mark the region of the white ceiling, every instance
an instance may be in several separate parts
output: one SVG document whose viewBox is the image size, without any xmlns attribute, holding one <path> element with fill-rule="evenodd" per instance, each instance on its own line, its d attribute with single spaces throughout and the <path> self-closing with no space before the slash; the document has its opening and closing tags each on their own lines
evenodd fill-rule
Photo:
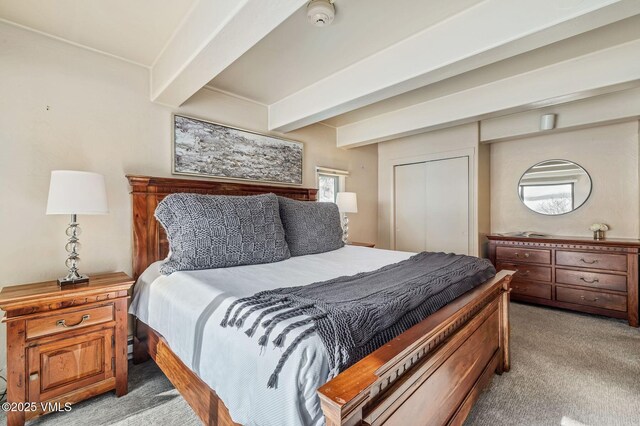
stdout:
<svg viewBox="0 0 640 426">
<path fill-rule="evenodd" d="M 116 56 L 149 67 L 159 54 L 193 4 L 197 0 L 112 0 L 106 1 L 84 0 L 0 0 L 0 18 L 31 29 Z"/>
<path fill-rule="evenodd" d="M 286 132 L 320 121 L 335 127 L 338 146 L 351 147 L 435 128 L 491 114 L 540 105 L 590 93 L 604 93 L 611 88 L 640 80 L 640 0 L 335 0 L 336 17 L 332 25 L 321 29 L 308 24 L 303 0 L 0 0 L 0 20 L 133 62 L 150 68 L 150 100 L 177 108 L 205 85 L 267 105 L 269 130 Z M 511 82 L 521 82 L 517 97 Z"/>
<path fill-rule="evenodd" d="M 313 27 L 306 21 L 306 7 L 300 9 L 210 82 L 210 86 L 266 104 L 270 104 L 362 59 L 480 2 L 482 0 L 336 0 L 336 18 L 330 26 L 322 28 Z"/>
</svg>

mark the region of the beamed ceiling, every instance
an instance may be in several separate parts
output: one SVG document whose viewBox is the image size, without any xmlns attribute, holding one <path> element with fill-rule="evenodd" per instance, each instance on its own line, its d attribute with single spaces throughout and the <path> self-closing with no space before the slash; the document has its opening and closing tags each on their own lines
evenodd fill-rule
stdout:
<svg viewBox="0 0 640 426">
<path fill-rule="evenodd" d="M 318 122 L 335 127 L 338 145 L 347 148 L 475 120 L 599 95 L 639 84 L 640 69 L 640 1 L 634 0 L 375 0 L 335 0 L 336 17 L 332 25 L 321 29 L 307 24 L 305 13 L 307 0 L 138 0 L 134 2 L 119 0 L 58 0 L 49 3 L 38 0 L 0 0 L 0 20 L 123 59 L 150 69 L 150 100 L 175 108 L 205 86 L 263 104 L 268 107 L 270 130 L 286 132 Z"/>
</svg>

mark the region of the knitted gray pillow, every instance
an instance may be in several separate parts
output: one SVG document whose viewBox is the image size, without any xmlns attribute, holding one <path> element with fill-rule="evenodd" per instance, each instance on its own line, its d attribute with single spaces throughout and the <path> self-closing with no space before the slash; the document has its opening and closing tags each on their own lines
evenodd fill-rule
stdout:
<svg viewBox="0 0 640 426">
<path fill-rule="evenodd" d="M 176 271 L 208 269 L 275 262 L 287 259 L 290 255 L 279 214 L 277 197 L 273 194 L 250 196 L 222 196 L 179 193 L 166 196 L 157 206 L 155 216 L 167 232 L 170 248 L 170 255 L 160 267 L 160 272 L 166 275 Z"/>
<path fill-rule="evenodd" d="M 292 256 L 298 256 L 325 252 L 335 250 L 344 246 L 342 239 L 343 232 L 341 225 L 340 214 L 336 203 L 320 202 L 308 202 L 298 201 L 282 197 L 278 197 L 281 218 L 290 252 Z"/>
</svg>

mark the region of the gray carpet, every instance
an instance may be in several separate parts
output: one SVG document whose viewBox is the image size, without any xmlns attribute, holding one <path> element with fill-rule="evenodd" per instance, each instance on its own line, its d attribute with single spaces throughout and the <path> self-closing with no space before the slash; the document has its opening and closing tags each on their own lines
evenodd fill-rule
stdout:
<svg viewBox="0 0 640 426">
<path fill-rule="evenodd" d="M 494 378 L 491 385 L 475 406 L 467 421 L 466 425 L 559 425 L 570 426 L 583 424 L 590 425 L 640 425 L 640 331 L 627 325 L 624 321 L 514 303 L 511 311 L 512 333 L 512 368 L 510 372 Z"/>
<path fill-rule="evenodd" d="M 629 327 L 622 321 L 518 304 L 512 304 L 512 371 L 501 376 L 495 376 L 489 389 L 483 394 L 470 415 L 466 425 L 561 425 L 566 426 L 595 425 L 640 425 L 640 331 Z M 152 362 L 130 367 L 129 394 L 118 399 L 111 392 L 76 405 L 71 412 L 47 415 L 30 423 L 30 425 L 199 425 L 200 423 L 187 404 Z"/>
</svg>

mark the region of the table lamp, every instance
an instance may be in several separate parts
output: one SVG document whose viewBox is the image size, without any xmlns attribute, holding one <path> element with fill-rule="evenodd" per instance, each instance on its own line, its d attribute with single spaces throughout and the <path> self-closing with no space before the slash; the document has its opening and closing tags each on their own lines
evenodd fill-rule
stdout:
<svg viewBox="0 0 640 426">
<path fill-rule="evenodd" d="M 58 285 L 63 285 L 83 283 L 89 281 L 89 277 L 78 272 L 80 242 L 78 238 L 81 232 L 77 220 L 77 215 L 87 215 L 108 214 L 108 207 L 105 180 L 102 175 L 96 173 L 77 171 L 57 170 L 51 172 L 51 176 L 46 215 L 63 214 L 70 215 L 70 223 L 65 233 L 69 238 L 65 248 L 68 253 L 68 257 L 65 264 L 69 270 L 66 276 L 58 279 Z"/>
<path fill-rule="evenodd" d="M 350 192 L 338 192 L 337 196 L 336 203 L 340 212 L 342 213 L 343 217 L 342 226 L 343 224 L 343 241 L 346 245 L 348 242 L 348 220 L 347 213 L 358 213 L 357 204 L 357 198 L 356 193 Z"/>
</svg>

